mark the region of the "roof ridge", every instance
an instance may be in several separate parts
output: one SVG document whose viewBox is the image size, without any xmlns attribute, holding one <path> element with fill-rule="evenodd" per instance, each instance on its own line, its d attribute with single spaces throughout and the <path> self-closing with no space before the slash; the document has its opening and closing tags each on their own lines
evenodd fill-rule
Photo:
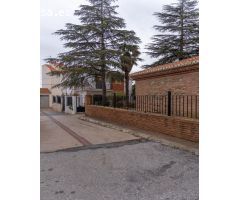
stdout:
<svg viewBox="0 0 240 200">
<path fill-rule="evenodd" d="M 173 68 L 189 66 L 190 65 L 199 63 L 199 56 L 196 56 L 189 58 L 174 62 L 160 65 L 150 68 L 146 69 L 141 71 L 135 72 L 129 75 L 134 76 L 139 75 L 146 74 L 159 71 L 164 71 L 169 69 L 173 69 Z"/>
</svg>

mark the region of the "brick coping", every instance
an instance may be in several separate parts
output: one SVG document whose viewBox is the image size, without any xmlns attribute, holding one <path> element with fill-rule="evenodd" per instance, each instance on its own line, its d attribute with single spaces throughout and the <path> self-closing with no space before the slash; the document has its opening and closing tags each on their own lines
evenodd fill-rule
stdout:
<svg viewBox="0 0 240 200">
<path fill-rule="evenodd" d="M 133 113 L 146 115 L 151 116 L 159 116 L 173 119 L 174 120 L 179 120 L 190 121 L 197 124 L 199 123 L 199 119 L 188 118 L 186 117 L 170 116 L 159 114 L 158 113 L 144 112 L 133 110 L 124 109 L 120 108 L 116 108 L 104 106 L 92 105 L 86 105 L 88 106 L 100 108 L 109 109 L 117 111 L 117 110 L 125 112 L 131 112 Z"/>
</svg>

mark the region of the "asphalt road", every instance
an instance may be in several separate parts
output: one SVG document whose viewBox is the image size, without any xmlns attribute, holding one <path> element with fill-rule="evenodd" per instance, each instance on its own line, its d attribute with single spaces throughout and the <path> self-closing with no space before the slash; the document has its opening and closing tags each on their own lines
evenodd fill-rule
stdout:
<svg viewBox="0 0 240 200">
<path fill-rule="evenodd" d="M 126 145 L 119 146 L 108 148 L 104 148 L 104 144 L 101 148 L 85 149 L 81 150 L 77 149 L 70 151 L 65 151 L 49 153 L 41 153 L 41 200 L 193 200 L 198 199 L 199 192 L 198 189 L 198 156 L 194 155 L 189 152 L 173 148 L 153 142 L 145 142 L 129 145 L 126 141 Z"/>
</svg>

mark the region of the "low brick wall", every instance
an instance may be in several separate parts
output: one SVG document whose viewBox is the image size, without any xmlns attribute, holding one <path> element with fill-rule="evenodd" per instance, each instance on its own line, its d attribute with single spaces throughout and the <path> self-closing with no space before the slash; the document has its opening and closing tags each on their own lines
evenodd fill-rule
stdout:
<svg viewBox="0 0 240 200">
<path fill-rule="evenodd" d="M 106 121 L 111 122 L 117 123 L 121 125 L 126 125 L 138 128 L 149 131 L 154 131 L 152 132 L 160 133 L 176 137 L 196 142 L 200 141 L 199 140 L 199 121 L 197 120 L 184 118 L 174 117 L 170 117 L 157 114 L 149 113 L 143 113 L 139 112 L 113 108 L 91 105 L 86 105 L 85 110 L 86 115 L 90 117 L 101 119 Z"/>
</svg>

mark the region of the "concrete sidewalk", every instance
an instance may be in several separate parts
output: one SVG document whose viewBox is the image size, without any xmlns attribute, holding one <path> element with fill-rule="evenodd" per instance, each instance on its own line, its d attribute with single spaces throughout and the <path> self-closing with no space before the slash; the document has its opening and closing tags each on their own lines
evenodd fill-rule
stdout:
<svg viewBox="0 0 240 200">
<path fill-rule="evenodd" d="M 186 150 L 198 155 L 198 143 L 196 143 L 177 138 L 162 134 L 156 134 L 152 132 L 143 131 L 132 127 L 122 126 L 91 118 L 88 117 L 83 113 L 75 115 L 70 115 L 53 111 L 53 110 L 48 109 L 46 110 L 42 110 L 41 119 L 41 152 L 52 152 L 64 149 L 93 145 L 114 143 L 127 141 L 143 139 L 160 142 L 162 144 L 181 149 Z"/>
<path fill-rule="evenodd" d="M 61 128 L 56 124 L 50 120 L 48 116 L 41 116 L 40 129 L 41 134 L 40 135 L 40 151 L 43 152 L 51 152 L 56 151 L 60 149 L 64 149 L 73 147 L 77 147 L 82 146 L 82 144 L 74 138 L 68 134 Z"/>
<path fill-rule="evenodd" d="M 186 150 L 193 153 L 197 155 L 199 155 L 199 144 L 197 143 L 178 138 L 170 136 L 163 134 L 157 134 L 153 132 L 141 130 L 136 128 L 125 126 L 121 126 L 117 124 L 113 123 L 109 123 L 105 121 L 88 117 L 84 114 L 83 113 L 81 114 L 75 115 L 79 120 L 88 122 L 96 124 L 101 126 L 106 127 L 130 134 L 134 136 L 138 137 L 152 141 L 159 142 L 162 144 L 181 149 Z"/>
<path fill-rule="evenodd" d="M 42 110 L 41 119 L 41 152 L 51 152 L 63 149 L 100 144 L 128 141 L 135 140 L 139 140 L 141 137 L 136 136 L 114 129 L 107 127 L 101 126 L 93 123 L 80 120 L 74 115 L 69 115 L 61 113 L 57 113 L 51 110 Z"/>
</svg>

